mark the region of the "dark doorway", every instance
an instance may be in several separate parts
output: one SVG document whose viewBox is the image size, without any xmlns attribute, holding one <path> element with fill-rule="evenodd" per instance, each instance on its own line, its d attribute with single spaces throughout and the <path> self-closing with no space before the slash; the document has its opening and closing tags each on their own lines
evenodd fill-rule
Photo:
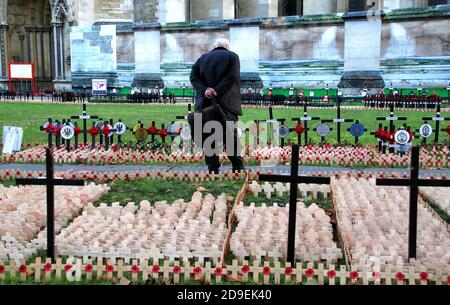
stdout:
<svg viewBox="0 0 450 305">
<path fill-rule="evenodd" d="M 291 16 L 302 15 L 302 0 L 279 0 L 279 15 L 282 16 Z"/>
<path fill-rule="evenodd" d="M 348 10 L 349 12 L 366 11 L 366 0 L 349 0 L 348 3 Z"/>
</svg>

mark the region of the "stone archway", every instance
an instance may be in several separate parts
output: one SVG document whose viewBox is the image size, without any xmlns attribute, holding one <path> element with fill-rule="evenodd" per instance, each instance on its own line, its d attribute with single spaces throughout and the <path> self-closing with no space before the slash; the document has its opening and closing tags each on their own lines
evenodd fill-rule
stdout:
<svg viewBox="0 0 450 305">
<path fill-rule="evenodd" d="M 7 64 L 12 61 L 25 62 L 32 62 L 35 67 L 35 78 L 38 91 L 56 88 L 59 83 L 69 84 L 70 71 L 69 44 L 69 26 L 74 18 L 66 0 L 1 0 L 0 5 L 0 78 L 3 89 L 7 76 Z M 15 84 L 15 91 L 25 92 L 30 90 L 30 84 Z"/>
</svg>

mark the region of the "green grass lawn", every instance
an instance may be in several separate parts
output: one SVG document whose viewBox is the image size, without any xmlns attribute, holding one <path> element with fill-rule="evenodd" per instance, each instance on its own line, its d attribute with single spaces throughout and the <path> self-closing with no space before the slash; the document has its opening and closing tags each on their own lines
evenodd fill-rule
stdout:
<svg viewBox="0 0 450 305">
<path fill-rule="evenodd" d="M 0 126 L 8 125 L 22 127 L 24 131 L 23 143 L 46 143 L 47 137 L 39 129 L 49 118 L 62 120 L 68 118 L 72 115 L 80 115 L 82 111 L 82 105 L 12 103 L 0 102 Z M 120 118 L 129 128 L 140 120 L 144 122 L 146 127 L 150 126 L 153 120 L 157 122 L 158 128 L 162 124 L 169 125 L 177 116 L 186 115 L 188 107 L 182 106 L 145 106 L 139 105 L 135 106 L 117 105 L 90 105 L 87 112 L 92 115 L 97 115 L 101 118 L 107 119 L 113 118 L 115 122 Z M 388 116 L 389 111 L 369 110 L 342 110 L 342 118 L 358 119 L 361 123 L 365 125 L 368 131 L 360 140 L 361 144 L 376 143 L 375 138 L 368 133 L 377 129 L 378 123 L 375 118 L 379 116 Z M 408 125 L 415 130 L 422 124 L 421 118 L 425 116 L 433 116 L 433 112 L 397 111 L 396 116 L 408 116 Z M 289 127 L 295 127 L 296 123 L 292 122 L 292 118 L 303 116 L 303 109 L 274 109 L 274 118 L 285 118 Z M 262 109 L 244 108 L 241 120 L 245 122 L 257 119 L 268 119 L 269 113 L 268 109 Z M 328 109 L 309 110 L 309 115 L 321 117 L 323 119 L 330 119 L 335 117 L 337 111 Z M 353 144 L 354 139 L 346 129 L 350 127 L 351 123 L 345 123 L 342 129 L 342 141 L 346 140 Z M 333 130 L 327 138 L 328 142 L 332 143 L 336 142 L 336 130 Z M 319 137 L 311 129 L 309 134 L 314 143 L 320 142 Z M 125 142 L 136 141 L 130 131 L 124 137 Z M 445 132 L 440 132 L 440 142 L 449 138 Z M 292 132 L 289 138 L 297 138 Z M 313 123 L 311 127 L 315 127 L 318 123 Z M 447 127 L 444 122 L 442 128 Z M 415 140 L 417 144 L 419 140 Z"/>
<path fill-rule="evenodd" d="M 143 200 L 147 200 L 152 203 L 165 200 L 170 204 L 179 199 L 183 199 L 187 202 L 189 202 L 194 192 L 201 188 L 205 188 L 204 195 L 209 193 L 217 197 L 223 193 L 232 197 L 228 199 L 234 198 L 228 204 L 233 205 L 235 197 L 242 187 L 244 182 L 240 180 L 235 181 L 227 179 L 228 180 L 201 181 L 197 182 L 174 180 L 161 183 L 159 180 L 143 179 L 140 180 L 130 180 L 132 181 L 119 180 L 112 183 L 110 191 L 101 198 L 97 203 L 98 204 L 103 202 L 109 204 L 113 202 L 119 202 L 124 205 L 130 202 L 138 203 Z"/>
</svg>

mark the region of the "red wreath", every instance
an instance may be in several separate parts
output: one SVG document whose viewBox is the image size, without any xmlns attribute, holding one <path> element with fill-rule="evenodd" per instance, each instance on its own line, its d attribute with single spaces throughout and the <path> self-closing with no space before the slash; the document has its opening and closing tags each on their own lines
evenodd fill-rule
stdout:
<svg viewBox="0 0 450 305">
<path fill-rule="evenodd" d="M 61 131 L 62 127 L 61 125 L 55 128 L 54 129 L 55 136 L 58 137 L 61 135 Z"/>
<path fill-rule="evenodd" d="M 108 124 L 105 124 L 102 129 L 102 132 L 104 136 L 109 137 L 110 133 L 111 135 L 111 130 Z"/>
<path fill-rule="evenodd" d="M 99 129 L 97 127 L 93 127 L 89 129 L 89 132 L 94 138 L 98 136 L 99 132 Z"/>
<path fill-rule="evenodd" d="M 415 135 L 414 132 L 409 131 L 411 132 L 409 132 L 410 136 L 410 141 L 408 142 L 413 142 L 414 136 Z"/>
<path fill-rule="evenodd" d="M 298 135 L 299 135 L 303 134 L 305 131 L 305 129 L 303 125 L 299 124 L 297 126 L 296 124 L 295 131 Z"/>
<path fill-rule="evenodd" d="M 74 128 L 75 136 L 78 137 L 80 135 L 81 131 L 82 130 L 78 127 L 76 127 Z"/>
<path fill-rule="evenodd" d="M 155 135 L 158 133 L 158 129 L 157 127 L 152 125 L 152 126 L 149 127 L 148 130 L 150 134 Z"/>
<path fill-rule="evenodd" d="M 167 129 L 162 129 L 158 131 L 158 135 L 164 140 L 168 134 L 168 133 Z"/>
<path fill-rule="evenodd" d="M 350 272 L 350 274 L 349 274 L 351 279 L 354 280 L 358 279 L 358 272 L 356 271 L 352 271 L 354 272 Z"/>
<path fill-rule="evenodd" d="M 312 277 L 314 274 L 314 270 L 312 268 L 308 268 L 310 269 L 307 269 L 305 273 L 306 277 Z"/>
<path fill-rule="evenodd" d="M 5 271 L 5 266 L 1 265 L 0 266 L 0 274 L 4 273 Z"/>
<path fill-rule="evenodd" d="M 385 137 L 385 131 L 382 129 L 380 129 L 375 132 L 375 136 L 376 138 L 380 138 L 381 139 L 384 135 Z"/>
<path fill-rule="evenodd" d="M 450 136 L 450 125 L 448 125 L 446 129 L 447 134 Z"/>
<path fill-rule="evenodd" d="M 70 264 L 66 264 L 64 267 L 64 271 L 67 272 L 71 270 L 72 269 L 72 265 Z"/>
<path fill-rule="evenodd" d="M 270 267 L 267 266 L 263 268 L 263 274 L 267 276 L 268 275 L 270 275 L 271 269 L 270 271 Z"/>
<path fill-rule="evenodd" d="M 44 131 L 47 133 L 52 133 L 56 130 L 55 129 L 54 125 L 50 123 L 45 129 L 44 127 Z"/>
</svg>

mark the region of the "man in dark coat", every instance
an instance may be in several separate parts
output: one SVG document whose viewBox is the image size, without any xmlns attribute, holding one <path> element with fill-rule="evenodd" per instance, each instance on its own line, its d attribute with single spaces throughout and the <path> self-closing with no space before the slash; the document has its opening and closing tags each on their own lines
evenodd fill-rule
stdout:
<svg viewBox="0 0 450 305">
<path fill-rule="evenodd" d="M 221 113 L 220 117 L 210 117 L 209 120 L 216 120 L 221 122 L 224 136 L 222 141 L 227 144 L 226 137 L 228 135 L 233 137 L 233 149 L 227 149 L 227 155 L 233 166 L 233 171 L 240 171 L 245 170 L 242 157 L 240 155 L 240 143 L 236 128 L 229 129 L 225 126 L 224 121 L 233 122 L 237 122 L 238 116 L 242 115 L 240 85 L 240 61 L 238 55 L 230 50 L 230 45 L 228 40 L 221 38 L 216 40 L 213 50 L 201 56 L 194 64 L 190 76 L 190 80 L 197 93 L 195 107 L 196 112 L 200 112 L 207 107 L 211 106 L 214 98 Z M 219 156 L 216 154 L 211 155 L 205 154 L 205 160 L 210 172 L 218 173 L 220 167 Z M 205 140 L 207 134 L 203 134 L 203 140 Z"/>
</svg>

